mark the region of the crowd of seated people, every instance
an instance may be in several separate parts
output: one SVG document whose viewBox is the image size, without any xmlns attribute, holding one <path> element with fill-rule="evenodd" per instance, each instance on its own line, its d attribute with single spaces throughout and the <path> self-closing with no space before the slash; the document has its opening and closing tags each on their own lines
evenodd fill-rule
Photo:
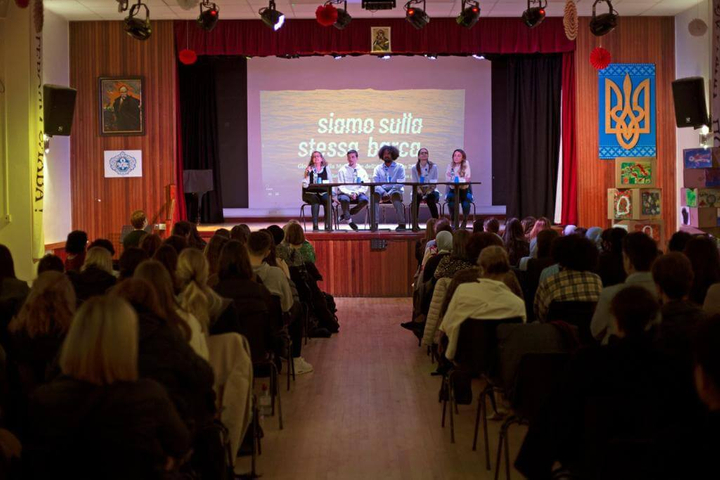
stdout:
<svg viewBox="0 0 720 480">
<path fill-rule="evenodd" d="M 315 266 L 315 251 L 297 222 L 253 232 L 245 225 L 219 230 L 206 244 L 192 224 L 179 221 L 166 239 L 144 232 L 146 218 L 136 211 L 131 220 L 136 230 L 126 237 L 118 263 L 113 264 L 114 246 L 109 240 L 97 239 L 89 244 L 86 232 L 74 231 L 68 235 L 67 261 L 49 253 L 38 264 L 38 276 L 29 284 L 16 278 L 11 251 L 0 244 L 0 478 L 41 478 L 53 476 L 72 478 L 223 478 L 230 467 L 227 452 L 237 455 L 244 444 L 253 447 L 253 382 L 256 375 L 265 376 L 257 361 L 272 362 L 276 368 L 298 376 L 314 369 L 301 355 L 305 336 L 328 337 L 339 330 L 328 296 L 316 286 L 320 275 Z M 295 283 L 293 272 L 302 272 L 302 286 Z"/>
<path fill-rule="evenodd" d="M 720 260 L 716 238 L 678 232 L 663 246 L 642 232 L 629 233 L 621 228 L 552 228 L 548 219 L 507 219 L 502 234 L 495 218 L 475 222 L 472 233 L 443 227 L 443 218 L 433 224 L 417 247 L 418 268 L 415 276 L 412 320 L 401 325 L 415 333 L 439 362 L 435 375 L 451 372 L 455 403 L 469 403 L 474 400 L 461 374 L 467 366 L 457 356 L 465 321 L 498 320 L 494 371 L 473 371 L 474 376 L 494 374 L 495 390 L 507 396 L 486 418 L 501 419 L 518 403 L 517 395 L 533 395 L 526 390 L 517 390 L 523 355 L 561 354 L 561 367 L 554 371 L 541 407 L 529 420 L 529 428 L 520 451 L 515 453 L 515 467 L 529 478 L 694 478 L 701 473 L 718 475 L 711 451 L 720 445 L 716 431 L 720 409 Z"/>
</svg>

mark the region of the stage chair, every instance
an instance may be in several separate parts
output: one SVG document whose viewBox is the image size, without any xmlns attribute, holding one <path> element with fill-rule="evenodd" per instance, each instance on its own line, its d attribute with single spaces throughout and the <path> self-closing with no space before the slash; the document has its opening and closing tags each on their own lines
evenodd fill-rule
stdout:
<svg viewBox="0 0 720 480">
<path fill-rule="evenodd" d="M 445 208 L 448 203 L 445 199 L 445 195 L 441 195 L 440 210 L 440 217 L 443 217 L 445 214 Z M 476 205 L 474 201 L 474 194 L 473 197 L 473 201 L 469 202 L 472 210 L 472 222 L 476 222 L 475 221 L 477 217 Z M 460 205 L 459 211 L 459 215 L 462 215 L 462 206 Z M 451 215 L 450 209 L 448 205 L 448 216 L 452 216 Z M 472 185 L 470 185 L 469 190 L 472 195 Z"/>
<path fill-rule="evenodd" d="M 307 232 L 306 223 L 306 219 L 305 208 L 309 208 L 312 206 L 307 203 L 303 203 L 300 208 L 300 216 L 304 231 Z M 339 229 L 339 222 L 337 212 L 333 201 L 333 207 L 331 213 L 333 216 L 333 224 L 335 229 Z M 327 215 L 327 213 L 324 214 Z M 323 209 L 324 211 L 324 206 Z"/>
<path fill-rule="evenodd" d="M 570 358 L 570 353 L 530 353 L 522 356 L 518 372 L 516 386 L 516 401 L 512 404 L 513 414 L 504 421 L 500 429 L 497 455 L 496 460 L 495 480 L 498 480 L 501 467 L 502 452 L 504 448 L 505 458 L 506 478 L 510 480 L 509 428 L 514 424 L 523 425 L 529 425 L 538 417 L 544 404 L 556 388 Z"/>
<path fill-rule="evenodd" d="M 337 223 L 336 222 L 337 227 L 335 228 L 339 229 L 339 224 L 341 213 L 341 205 L 338 203 L 333 205 L 334 213 L 335 218 Z M 363 209 L 365 217 L 364 221 L 365 229 L 369 229 L 369 204 Z M 352 201 L 349 203 L 357 205 L 358 201 Z"/>
<path fill-rule="evenodd" d="M 597 302 L 575 301 L 567 301 L 561 302 L 553 301 L 550 305 L 546 321 L 548 322 L 556 320 L 560 320 L 577 327 L 581 344 L 585 346 L 595 345 L 597 342 L 593 337 L 590 328 L 591 321 L 596 307 Z"/>
<path fill-rule="evenodd" d="M 461 369 L 468 371 L 474 376 L 479 375 L 485 379 L 488 384 L 481 394 L 476 421 L 475 437 L 473 443 L 473 450 L 476 450 L 478 420 L 483 409 L 484 394 L 489 390 L 491 393 L 496 383 L 490 379 L 495 377 L 498 364 L 497 333 L 498 326 L 505 324 L 522 323 L 522 319 L 518 317 L 503 319 L 468 319 L 461 325 L 454 362 L 455 366 L 444 376 L 442 390 L 447 391 L 448 395 L 443 398 L 441 427 L 444 427 L 448 400 L 450 404 L 450 411 L 451 443 L 455 443 L 453 410 L 457 410 L 453 389 L 453 381 L 457 373 Z M 489 457 L 489 446 L 487 440 L 487 428 L 484 422 L 486 441 L 486 468 L 490 470 Z"/>
<path fill-rule="evenodd" d="M 381 224 L 384 224 L 386 219 L 386 211 L 388 207 L 392 208 L 394 212 L 394 206 L 390 200 L 382 200 L 379 202 L 380 210 L 379 208 L 380 214 L 380 218 L 376 220 Z M 410 222 L 409 210 L 409 206 L 403 201 L 403 206 L 405 217 L 405 223 L 407 226 Z"/>
</svg>

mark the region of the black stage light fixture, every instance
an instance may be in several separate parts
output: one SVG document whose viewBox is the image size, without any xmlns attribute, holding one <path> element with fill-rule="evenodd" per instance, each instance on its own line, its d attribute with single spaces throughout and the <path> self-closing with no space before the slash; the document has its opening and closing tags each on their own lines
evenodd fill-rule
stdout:
<svg viewBox="0 0 720 480">
<path fill-rule="evenodd" d="M 478 22 L 481 10 L 478 2 L 474 0 L 463 0 L 462 3 L 461 11 L 456 20 L 459 25 L 467 28 L 471 28 Z"/>
<path fill-rule="evenodd" d="M 270 6 L 260 9 L 259 12 L 262 21 L 269 27 L 276 31 L 282 27 L 285 20 L 285 16 L 281 12 L 277 11 L 276 6 L 274 0 L 270 0 L 269 5 Z"/>
<path fill-rule="evenodd" d="M 619 16 L 613 7 L 610 0 L 594 0 L 592 18 L 589 25 L 591 33 L 596 36 L 603 36 L 609 33 L 616 28 Z M 596 15 L 596 5 L 603 2 L 608 4 L 609 12 L 604 14 Z"/>
<path fill-rule="evenodd" d="M 413 26 L 417 29 L 421 29 L 430 22 L 430 17 L 426 14 L 425 9 L 426 7 L 425 0 L 410 0 L 405 4 L 404 8 L 406 12 L 406 20 Z M 411 6 L 414 4 L 421 4 L 422 3 L 423 7 L 422 9 Z"/>
<path fill-rule="evenodd" d="M 533 28 L 542 23 L 546 15 L 545 9 L 547 5 L 547 0 L 528 0 L 527 5 L 527 10 L 523 12 L 522 19 L 529 28 Z M 538 6 L 530 6 L 536 4 Z"/>
<path fill-rule="evenodd" d="M 197 19 L 197 21 L 200 27 L 208 32 L 214 29 L 219 19 L 219 9 L 215 3 L 210 3 L 210 0 L 205 0 L 200 3 L 200 14 Z"/>
<path fill-rule="evenodd" d="M 352 20 L 351 16 L 347 10 L 347 0 L 345 0 L 344 4 L 344 8 L 337 8 L 338 17 L 336 21 L 333 26 L 337 29 L 341 30 L 345 28 Z"/>
<path fill-rule="evenodd" d="M 361 5 L 362 9 L 373 11 L 382 10 L 387 10 L 395 8 L 396 4 L 396 0 L 362 0 Z"/>
<path fill-rule="evenodd" d="M 136 39 L 141 40 L 146 40 L 152 35 L 152 29 L 149 16 L 149 9 L 147 5 L 142 3 L 142 0 L 138 0 L 138 3 L 130 7 L 129 15 L 124 20 L 124 29 L 127 34 Z M 144 19 L 137 18 L 137 14 L 138 14 L 142 6 L 145 10 L 146 14 Z"/>
</svg>

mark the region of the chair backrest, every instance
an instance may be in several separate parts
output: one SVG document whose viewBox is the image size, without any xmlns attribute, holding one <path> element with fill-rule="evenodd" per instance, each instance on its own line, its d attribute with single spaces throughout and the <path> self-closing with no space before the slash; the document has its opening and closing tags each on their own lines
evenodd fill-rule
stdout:
<svg viewBox="0 0 720 480">
<path fill-rule="evenodd" d="M 521 358 L 516 381 L 513 408 L 516 414 L 532 423 L 542 409 L 545 403 L 556 389 L 564 373 L 567 364 L 571 355 L 567 353 L 528 353 Z"/>
<path fill-rule="evenodd" d="M 250 346 L 252 359 L 254 363 L 265 359 L 268 352 L 273 350 L 274 341 L 272 332 L 273 332 L 271 317 L 273 312 L 268 311 L 267 304 L 260 298 L 252 299 L 234 300 L 237 312 L 240 329 L 239 333 L 246 337 Z"/>
<path fill-rule="evenodd" d="M 597 302 L 585 301 L 553 301 L 550 305 L 546 322 L 559 320 L 578 327 L 580 340 L 583 345 L 591 345 L 597 343 L 592 335 L 590 328 L 591 321 L 597 304 Z"/>
<path fill-rule="evenodd" d="M 463 322 L 460 328 L 454 361 L 470 369 L 473 374 L 486 374 L 490 376 L 495 376 L 498 364 L 498 352 L 497 329 L 499 325 L 513 323 L 521 323 L 522 319 L 518 317 L 503 319 L 468 319 Z"/>
</svg>

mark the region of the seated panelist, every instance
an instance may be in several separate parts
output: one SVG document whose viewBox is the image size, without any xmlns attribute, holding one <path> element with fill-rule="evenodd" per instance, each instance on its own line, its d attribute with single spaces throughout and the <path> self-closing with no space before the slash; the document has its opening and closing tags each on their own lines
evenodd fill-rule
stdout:
<svg viewBox="0 0 720 480">
<path fill-rule="evenodd" d="M 340 202 L 342 210 L 341 221 L 348 221 L 351 228 L 357 231 L 358 227 L 353 221 L 352 216 L 360 211 L 367 206 L 368 202 L 367 192 L 368 187 L 360 184 L 368 181 L 368 176 L 366 171 L 362 166 L 357 163 L 358 158 L 358 154 L 356 150 L 349 150 L 347 153 L 347 159 L 348 163 L 338 170 L 338 183 L 353 183 L 356 185 L 344 185 L 337 187 L 337 200 Z M 352 208 L 349 206 L 354 201 L 357 205 Z"/>
</svg>

